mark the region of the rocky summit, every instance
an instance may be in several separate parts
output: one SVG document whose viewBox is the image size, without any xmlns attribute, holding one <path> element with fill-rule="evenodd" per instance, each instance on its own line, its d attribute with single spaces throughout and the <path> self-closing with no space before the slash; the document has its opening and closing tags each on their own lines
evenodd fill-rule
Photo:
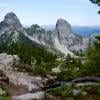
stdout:
<svg viewBox="0 0 100 100">
<path fill-rule="evenodd" d="M 20 30 L 21 31 L 22 30 L 22 26 L 19 20 L 16 15 L 12 12 L 8 13 L 7 13 L 4 18 L 4 19 L 0 24 L 0 34 L 7 32 L 5 31 L 14 30 Z"/>
<path fill-rule="evenodd" d="M 8 45 L 12 43 L 13 42 L 15 42 L 19 40 L 19 37 L 20 33 L 24 33 L 23 27 L 20 22 L 16 15 L 12 12 L 8 13 L 7 13 L 4 18 L 4 19 L 0 24 L 0 38 L 1 42 L 0 40 L 0 45 L 3 45 L 5 43 Z"/>
<path fill-rule="evenodd" d="M 60 19 L 57 20 L 56 27 L 56 31 L 58 36 L 59 42 L 63 45 L 67 46 L 69 50 L 73 51 L 86 50 L 87 46 L 88 46 L 88 39 L 78 35 L 77 34 L 73 32 L 71 25 L 65 20 L 60 18 Z M 83 41 L 86 40 L 87 40 L 87 41 Z"/>
<path fill-rule="evenodd" d="M 12 12 L 7 14 L 6 15 L 4 19 L 4 22 L 9 25 L 15 27 L 17 29 L 21 28 L 22 26 L 19 20 L 16 15 Z"/>
<path fill-rule="evenodd" d="M 71 45 L 72 41 L 71 43 L 70 39 L 72 40 L 74 40 L 70 38 L 74 38 L 75 36 L 72 31 L 71 25 L 66 21 L 63 19 L 59 18 L 57 21 L 56 25 L 56 29 L 59 40 L 61 44 L 67 45 L 69 41 Z"/>
</svg>

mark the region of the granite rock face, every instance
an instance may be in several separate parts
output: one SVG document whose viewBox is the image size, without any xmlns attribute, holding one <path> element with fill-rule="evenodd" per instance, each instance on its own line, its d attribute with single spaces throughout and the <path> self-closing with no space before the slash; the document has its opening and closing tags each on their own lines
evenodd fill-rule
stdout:
<svg viewBox="0 0 100 100">
<path fill-rule="evenodd" d="M 52 39 L 52 32 L 48 31 L 48 32 L 44 30 L 46 29 L 44 29 L 38 25 L 37 24 L 33 24 L 33 25 L 30 26 L 32 27 L 26 28 L 26 32 L 27 32 L 29 36 L 31 36 L 34 40 L 35 41 L 41 44 L 46 45 L 50 45 L 48 46 L 52 45 L 53 40 Z"/>
<path fill-rule="evenodd" d="M 18 87 L 21 86 L 25 86 L 27 89 L 27 93 L 20 96 L 18 95 L 19 96 L 15 95 L 13 97 L 15 98 L 12 100 L 28 100 L 35 99 L 39 98 L 39 99 L 44 97 L 44 92 L 36 93 L 30 93 L 31 90 L 40 89 L 41 89 L 42 86 L 43 88 L 42 78 L 38 76 L 31 76 L 26 72 L 17 71 L 17 68 L 15 68 L 14 63 L 15 59 L 17 61 L 19 61 L 19 57 L 16 55 L 9 55 L 5 53 L 1 53 L 3 54 L 0 54 L 0 70 L 3 71 L 3 72 L 8 79 L 9 79 L 9 84 L 7 85 L 12 84 L 13 84 L 13 85 Z M 0 95 L 3 95 L 4 93 L 4 91 L 0 90 Z M 26 98 L 28 99 L 25 99 Z"/>
<path fill-rule="evenodd" d="M 14 42 L 18 41 L 20 33 L 24 33 L 23 27 L 20 22 L 16 15 L 12 12 L 8 13 L 7 13 L 4 18 L 4 19 L 0 24 L 0 38 L 1 42 L 0 40 L 0 45 L 3 45 L 3 43 L 6 43 L 6 41 L 8 45 L 12 43 L 13 42 Z M 7 42 L 8 40 L 10 42 Z"/>
<path fill-rule="evenodd" d="M 10 25 L 8 26 L 12 26 L 16 29 L 20 29 L 22 26 L 19 20 L 16 15 L 12 12 L 7 14 L 6 15 L 4 19 L 4 23 Z"/>
<path fill-rule="evenodd" d="M 42 80 L 41 77 L 33 77 L 28 75 L 28 73 L 20 72 L 16 71 L 15 68 L 16 70 L 15 66 L 13 66 L 15 60 L 18 61 L 19 61 L 19 57 L 16 55 L 9 55 L 5 53 L 1 53 L 3 54 L 0 54 L 0 70 L 2 70 L 9 79 L 9 83 L 10 82 L 17 86 L 18 85 L 25 85 L 28 89 L 30 91 L 32 90 L 30 89 L 39 88 L 38 86 L 42 86 L 41 87 L 43 86 L 41 80 Z M 38 84 L 35 84 L 36 83 Z"/>
<path fill-rule="evenodd" d="M 70 24 L 65 20 L 60 18 L 60 19 L 57 20 L 56 27 L 56 33 L 58 37 L 60 44 L 63 45 L 67 46 L 68 49 L 72 51 L 85 50 L 86 50 L 86 49 L 88 45 L 88 40 L 90 39 L 86 38 L 85 38 L 74 33 Z"/>
<path fill-rule="evenodd" d="M 59 20 L 58 18 L 56 25 L 56 29 L 60 43 L 66 45 L 70 42 L 71 45 L 73 38 L 75 38 L 75 36 L 72 31 L 71 25 L 66 21 L 65 20 L 60 18 Z"/>
<path fill-rule="evenodd" d="M 9 13 L 7 13 L 4 18 L 4 19 L 0 24 L 0 35 L 6 32 L 13 30 L 17 30 L 22 31 L 23 29 L 23 28 L 19 20 L 15 14 L 11 12 Z"/>
</svg>

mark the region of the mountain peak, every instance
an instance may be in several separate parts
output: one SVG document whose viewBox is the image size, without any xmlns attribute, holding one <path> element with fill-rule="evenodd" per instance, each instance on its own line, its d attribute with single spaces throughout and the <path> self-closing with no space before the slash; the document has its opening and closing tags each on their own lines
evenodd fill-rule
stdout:
<svg viewBox="0 0 100 100">
<path fill-rule="evenodd" d="M 4 23 L 8 24 L 8 25 L 12 26 L 17 29 L 22 27 L 22 26 L 18 18 L 15 13 L 11 12 L 9 13 L 7 13 L 4 18 Z"/>
<path fill-rule="evenodd" d="M 62 25 L 67 27 L 71 27 L 71 26 L 65 19 L 61 18 L 60 17 L 57 21 L 56 25 L 60 25 L 61 26 Z"/>
<path fill-rule="evenodd" d="M 20 22 L 17 16 L 15 16 L 17 15 L 12 12 L 9 13 L 8 12 L 5 16 L 3 21 L 1 22 L 0 23 L 0 35 L 6 32 L 15 30 L 19 31 L 18 30 L 22 32 L 23 31 L 23 27 Z"/>
<path fill-rule="evenodd" d="M 65 44 L 66 45 L 67 44 L 69 39 L 71 38 L 69 37 L 74 37 L 74 35 L 72 31 L 71 25 L 65 20 L 61 18 L 60 17 L 57 21 L 56 26 L 56 28 L 58 36 L 59 39 L 61 44 Z M 70 43 L 71 43 L 71 42 L 70 41 Z"/>
<path fill-rule="evenodd" d="M 11 12 L 10 12 L 5 15 L 5 19 L 10 19 L 16 17 L 17 17 L 15 13 Z"/>
</svg>

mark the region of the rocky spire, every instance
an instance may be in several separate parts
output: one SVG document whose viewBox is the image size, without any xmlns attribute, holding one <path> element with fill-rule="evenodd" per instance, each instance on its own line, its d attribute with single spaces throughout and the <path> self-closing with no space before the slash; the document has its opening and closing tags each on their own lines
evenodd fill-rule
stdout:
<svg viewBox="0 0 100 100">
<path fill-rule="evenodd" d="M 61 26 L 70 27 L 71 29 L 71 25 L 65 20 L 61 18 L 60 17 L 57 21 L 56 26 L 57 28 L 60 24 Z"/>
<path fill-rule="evenodd" d="M 9 25 L 12 26 L 17 29 L 17 28 L 21 28 L 22 26 L 19 20 L 16 15 L 12 12 L 11 12 L 9 13 L 8 13 L 5 15 L 4 22 Z"/>
<path fill-rule="evenodd" d="M 57 23 L 56 23 L 56 31 L 57 31 L 58 37 L 61 44 L 65 44 L 65 45 L 68 44 L 68 42 L 70 42 L 70 44 L 72 39 L 71 38 L 73 38 L 74 37 L 74 34 L 73 35 L 72 28 L 71 27 L 71 25 L 67 21 L 61 18 L 60 18 L 57 20 Z M 71 40 L 70 40 L 71 39 Z"/>
<path fill-rule="evenodd" d="M 12 12 L 8 13 L 7 13 L 4 18 L 4 19 L 0 24 L 0 34 L 2 34 L 8 31 L 15 30 L 23 31 L 23 28 L 19 20 L 16 15 Z"/>
</svg>

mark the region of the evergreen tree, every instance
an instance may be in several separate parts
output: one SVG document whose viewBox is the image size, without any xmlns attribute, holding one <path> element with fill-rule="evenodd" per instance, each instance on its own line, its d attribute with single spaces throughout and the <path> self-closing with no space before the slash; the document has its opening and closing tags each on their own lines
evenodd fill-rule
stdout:
<svg viewBox="0 0 100 100">
<path fill-rule="evenodd" d="M 82 70 L 85 70 L 85 75 L 99 76 L 100 76 L 100 36 L 97 36 L 99 37 L 95 37 L 98 39 L 94 42 L 94 46 L 93 44 L 89 49 L 87 56 L 88 61 L 87 62 L 85 65 L 85 68 Z"/>
</svg>

